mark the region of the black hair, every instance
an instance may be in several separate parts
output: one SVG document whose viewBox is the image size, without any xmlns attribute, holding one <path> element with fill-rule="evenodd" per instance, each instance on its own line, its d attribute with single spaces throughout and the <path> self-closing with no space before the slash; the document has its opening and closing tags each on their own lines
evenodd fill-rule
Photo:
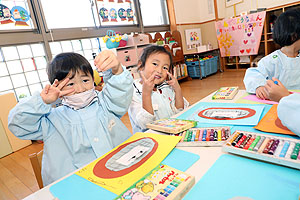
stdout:
<svg viewBox="0 0 300 200">
<path fill-rule="evenodd" d="M 76 72 L 81 71 L 85 73 L 86 75 L 90 74 L 94 79 L 93 72 L 93 70 L 89 62 L 81 55 L 77 53 L 70 52 L 68 53 L 62 53 L 55 56 L 52 61 L 48 64 L 47 69 L 48 79 L 52 85 L 56 78 L 58 81 L 63 80 L 71 71 L 72 73 L 72 78 L 75 76 Z"/>
<path fill-rule="evenodd" d="M 146 61 L 149 57 L 150 55 L 158 53 L 163 53 L 169 56 L 170 61 L 169 72 L 172 73 L 173 73 L 172 60 L 172 56 L 170 52 L 166 50 L 163 46 L 152 45 L 148 47 L 147 47 L 144 49 L 139 61 L 138 71 L 144 68 L 146 63 Z"/>
<path fill-rule="evenodd" d="M 273 34 L 273 38 L 276 43 L 282 47 L 291 45 L 295 42 L 300 39 L 300 9 L 290 9 L 280 15 L 277 19 L 274 26 Z"/>
</svg>

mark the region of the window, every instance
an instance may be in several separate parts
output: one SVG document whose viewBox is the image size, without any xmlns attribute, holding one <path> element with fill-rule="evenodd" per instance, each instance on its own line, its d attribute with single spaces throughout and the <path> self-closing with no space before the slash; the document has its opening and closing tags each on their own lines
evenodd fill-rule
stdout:
<svg viewBox="0 0 300 200">
<path fill-rule="evenodd" d="M 150 26 L 165 25 L 169 24 L 168 14 L 167 9 L 166 0 L 150 0 L 152 1 L 146 0 L 139 0 L 140 4 L 143 22 L 143 25 L 146 26 Z"/>
<path fill-rule="evenodd" d="M 31 17 L 30 18 L 31 13 L 30 13 L 28 5 L 27 0 L 22 0 L 14 1 L 8 0 L 4 0 L 0 2 L 0 21 L 1 23 L 0 30 L 8 30 L 29 29 L 33 29 L 34 27 Z"/>
<path fill-rule="evenodd" d="M 136 13 L 134 5 L 133 0 L 97 0 L 97 5 L 100 18 L 101 22 L 101 26 L 126 25 L 130 25 L 137 24 L 137 20 Z"/>
<path fill-rule="evenodd" d="M 99 26 L 99 21 L 97 15 L 96 7 L 93 0 L 41 0 L 42 7 L 48 29 L 68 28 L 85 27 L 92 27 Z"/>
<path fill-rule="evenodd" d="M 93 69 L 95 69 L 94 64 L 93 53 L 94 53 L 98 54 L 99 50 L 99 46 L 100 40 L 97 38 L 90 38 L 88 39 L 72 40 L 66 41 L 54 42 L 50 42 L 50 48 L 52 53 L 52 57 L 54 57 L 58 54 L 64 52 L 75 52 L 80 54 L 84 56 L 90 63 Z"/>
<path fill-rule="evenodd" d="M 10 92 L 14 92 L 18 100 L 21 98 L 32 95 L 36 91 L 40 92 L 44 86 L 48 83 L 48 78 L 46 72 L 47 61 L 45 55 L 44 49 L 42 44 L 33 44 L 29 45 L 25 45 L 4 47 L 0 48 L 1 59 L 0 62 L 0 94 Z"/>
</svg>

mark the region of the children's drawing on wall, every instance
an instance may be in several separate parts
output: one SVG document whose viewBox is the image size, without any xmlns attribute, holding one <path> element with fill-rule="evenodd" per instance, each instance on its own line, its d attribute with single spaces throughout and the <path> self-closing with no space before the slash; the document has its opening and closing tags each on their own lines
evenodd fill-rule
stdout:
<svg viewBox="0 0 300 200">
<path fill-rule="evenodd" d="M 104 7 L 103 7 L 99 10 L 99 14 L 102 19 L 102 22 L 108 22 L 109 21 L 108 18 L 108 10 Z"/>
<path fill-rule="evenodd" d="M 125 9 L 124 8 L 120 8 L 118 11 L 118 15 L 121 20 L 122 21 L 126 21 L 127 13 Z"/>
<path fill-rule="evenodd" d="M 243 0 L 226 0 L 225 2 L 225 6 L 228 7 L 232 6 L 239 3 L 243 2 Z"/>
<path fill-rule="evenodd" d="M 11 11 L 12 13 L 12 17 L 16 22 L 15 21 L 15 26 L 30 26 L 26 23 L 30 18 L 28 12 L 24 8 L 19 6 L 14 6 L 16 7 L 13 7 Z"/>
<path fill-rule="evenodd" d="M 117 13 L 116 9 L 112 8 L 111 8 L 109 13 L 111 20 L 111 21 L 116 22 L 117 22 Z"/>
<path fill-rule="evenodd" d="M 201 35 L 201 31 L 200 28 L 198 29 L 189 29 L 185 30 L 186 42 L 188 51 L 190 49 L 196 48 L 202 45 Z"/>
<path fill-rule="evenodd" d="M 0 20 L 1 24 L 5 24 L 12 23 L 14 22 L 11 20 L 11 14 L 10 9 L 6 6 L 2 4 L 0 4 Z"/>
<path fill-rule="evenodd" d="M 127 10 L 127 15 L 128 21 L 133 21 L 134 20 L 133 17 L 134 19 L 134 14 L 132 9 L 130 8 L 128 9 Z"/>
<path fill-rule="evenodd" d="M 220 47 L 221 55 L 222 57 L 229 56 L 237 56 L 254 55 L 258 53 L 258 49 L 260 44 L 260 41 L 264 23 L 266 12 L 262 12 L 246 15 L 239 17 L 229 19 L 225 19 L 217 22 L 215 24 L 218 42 Z"/>
</svg>

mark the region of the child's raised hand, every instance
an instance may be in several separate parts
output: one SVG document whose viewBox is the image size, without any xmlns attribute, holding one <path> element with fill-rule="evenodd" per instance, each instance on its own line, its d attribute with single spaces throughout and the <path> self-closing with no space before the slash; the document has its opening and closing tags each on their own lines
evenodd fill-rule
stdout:
<svg viewBox="0 0 300 200">
<path fill-rule="evenodd" d="M 268 94 L 264 86 L 261 86 L 256 89 L 256 94 L 257 98 L 265 100 L 266 99 L 268 99 Z"/>
<path fill-rule="evenodd" d="M 101 52 L 97 55 L 97 56 L 94 61 L 95 66 L 97 67 L 98 71 L 105 71 L 109 69 L 112 69 L 112 73 L 116 75 L 122 73 L 123 71 L 123 69 L 115 54 L 111 51 L 109 50 L 105 50 Z"/>
<path fill-rule="evenodd" d="M 166 82 L 173 88 L 175 92 L 179 90 L 180 88 L 180 86 L 177 79 L 177 73 L 175 69 L 173 70 L 174 72 L 173 76 L 171 73 L 167 72 L 167 74 L 169 77 L 169 81 Z"/>
<path fill-rule="evenodd" d="M 69 82 L 69 78 L 67 78 L 65 79 L 59 83 L 59 82 L 56 78 L 52 85 L 47 84 L 40 94 L 40 95 L 45 103 L 48 104 L 50 104 L 54 102 L 59 98 L 63 96 L 71 93 L 74 92 L 74 89 L 70 89 L 62 91 L 62 88 Z"/>
<path fill-rule="evenodd" d="M 144 75 L 143 71 L 140 71 L 140 75 L 142 79 L 143 85 L 143 93 L 151 95 L 152 92 L 155 85 L 154 80 L 155 80 L 155 76 L 157 73 L 158 72 L 154 71 L 153 72 L 149 78 L 147 79 Z"/>
<path fill-rule="evenodd" d="M 269 99 L 273 101 L 279 102 L 281 98 L 282 98 L 289 95 L 290 94 L 289 92 L 279 80 L 275 78 L 272 78 L 272 80 L 268 80 L 265 86 L 266 90 L 267 90 Z M 276 84 L 275 85 L 275 80 L 278 83 Z"/>
</svg>

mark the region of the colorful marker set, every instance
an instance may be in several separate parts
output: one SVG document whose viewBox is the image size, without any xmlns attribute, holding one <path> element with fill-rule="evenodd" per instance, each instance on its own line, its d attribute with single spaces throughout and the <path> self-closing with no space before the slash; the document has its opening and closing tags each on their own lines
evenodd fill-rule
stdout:
<svg viewBox="0 0 300 200">
<path fill-rule="evenodd" d="M 224 151 L 258 159 L 291 167 L 295 168 L 300 169 L 300 140 L 273 136 L 248 132 L 240 131 L 236 131 L 227 141 L 223 147 Z"/>
<path fill-rule="evenodd" d="M 206 128 L 192 128 L 185 131 L 178 135 L 182 136 L 181 142 L 176 145 L 178 146 L 222 146 L 227 139 L 229 138 L 230 134 L 230 127 L 210 127 Z"/>
</svg>

